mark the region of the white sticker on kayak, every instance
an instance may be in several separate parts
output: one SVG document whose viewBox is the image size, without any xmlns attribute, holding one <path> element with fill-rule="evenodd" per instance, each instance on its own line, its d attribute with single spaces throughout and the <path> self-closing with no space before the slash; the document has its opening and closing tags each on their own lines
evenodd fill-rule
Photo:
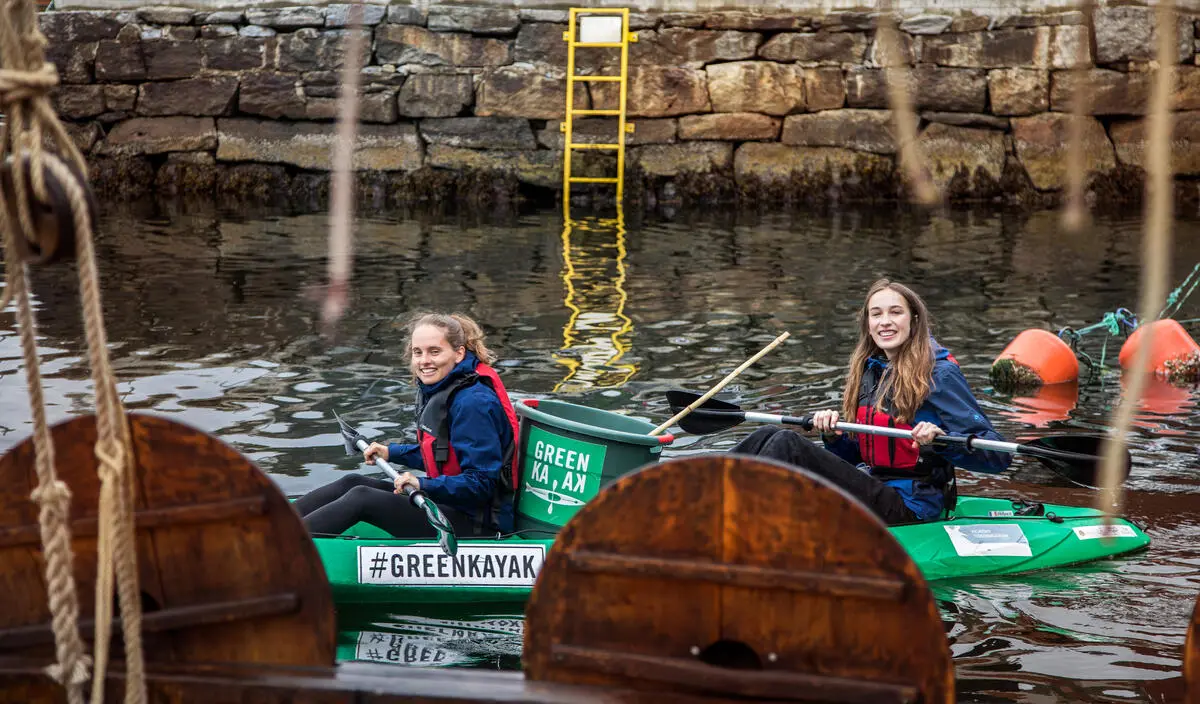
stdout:
<svg viewBox="0 0 1200 704">
<path fill-rule="evenodd" d="M 1020 526 L 1016 524 L 976 524 L 974 525 L 948 525 L 944 526 L 958 555 L 964 557 L 1032 556 L 1030 545 Z"/>
<path fill-rule="evenodd" d="M 358 551 L 358 583 L 363 584 L 424 586 L 525 587 L 532 587 L 545 559 L 545 545 L 459 545 L 456 556 L 446 555 L 436 543 L 402 546 L 359 546 Z"/>
<path fill-rule="evenodd" d="M 1083 540 L 1102 538 L 1132 538 L 1136 537 L 1136 533 L 1131 526 L 1114 524 L 1109 526 L 1097 525 L 1078 527 L 1074 528 L 1073 531 L 1078 539 Z"/>
<path fill-rule="evenodd" d="M 992 510 L 988 512 L 989 517 L 1012 517 L 1015 515 L 1013 510 Z"/>
<path fill-rule="evenodd" d="M 359 634 L 356 646 L 355 659 L 361 661 L 389 663 L 421 667 L 442 667 L 459 664 L 467 660 L 463 654 L 443 646 L 441 640 L 414 636 L 380 632 L 364 631 Z"/>
</svg>

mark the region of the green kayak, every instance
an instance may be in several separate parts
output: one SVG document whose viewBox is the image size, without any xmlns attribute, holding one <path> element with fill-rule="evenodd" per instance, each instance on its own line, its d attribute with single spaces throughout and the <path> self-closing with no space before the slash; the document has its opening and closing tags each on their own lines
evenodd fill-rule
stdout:
<svg viewBox="0 0 1200 704">
<path fill-rule="evenodd" d="M 372 525 L 358 523 L 339 537 L 314 537 L 337 603 L 508 604 L 525 602 L 560 528 L 606 484 L 634 469 L 659 460 L 662 447 L 672 442 L 671 436 L 648 435 L 655 426 L 628 416 L 558 401 L 526 399 L 514 406 L 521 418 L 521 489 L 515 497 L 516 535 L 494 539 L 459 539 L 456 556 L 446 555 L 434 540 L 397 540 Z M 909 553 L 927 580 L 1014 574 L 1064 566 L 1117 556 L 1147 547 L 1151 540 L 1140 528 L 1125 519 L 1115 518 L 1105 527 L 1103 514 L 1094 509 L 993 498 L 963 496 L 944 520 L 889 528 L 892 534 Z"/>
<path fill-rule="evenodd" d="M 909 553 L 927 580 L 1016 574 L 1109 558 L 1146 548 L 1151 540 L 1138 526 L 1118 517 L 1106 528 L 1102 514 L 1095 509 L 1048 504 L 1033 504 L 1000 498 L 960 497 L 953 515 L 942 521 L 891 527 L 890 532 Z M 526 600 L 553 541 L 514 537 L 497 540 L 461 540 L 455 558 L 443 554 L 435 541 L 392 540 L 376 527 L 359 523 L 343 537 L 315 539 L 338 603 L 520 603 Z M 1032 508 L 1043 515 L 1018 515 Z"/>
</svg>

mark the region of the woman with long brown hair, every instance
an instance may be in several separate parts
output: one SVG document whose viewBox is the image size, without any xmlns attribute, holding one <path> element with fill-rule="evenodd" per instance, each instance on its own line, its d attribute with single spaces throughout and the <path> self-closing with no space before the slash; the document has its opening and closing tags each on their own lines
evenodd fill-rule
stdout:
<svg viewBox="0 0 1200 704">
<path fill-rule="evenodd" d="M 948 433 L 1002 441 L 979 406 L 955 359 L 934 340 L 929 312 L 921 298 L 907 286 L 881 278 L 870 287 L 859 315 L 859 340 L 851 356 L 840 410 L 821 410 L 813 414 L 813 428 L 821 432 L 824 448 L 793 431 L 775 426 L 763 426 L 734 447 L 730 452 L 763 456 L 794 464 L 828 479 L 867 505 L 889 525 L 935 520 L 954 504 L 954 467 L 992 473 L 1003 471 L 1011 461 L 1010 454 L 934 445 L 935 437 Z M 853 438 L 834 428 L 843 416 L 850 422 L 912 430 L 912 441 L 862 433 Z"/>
<path fill-rule="evenodd" d="M 426 472 L 425 478 L 405 471 L 393 482 L 352 473 L 306 494 L 293 503 L 313 533 L 338 535 L 362 520 L 401 538 L 436 537 L 421 511 L 413 507 L 403 491 L 405 484 L 425 493 L 438 504 L 458 535 L 478 536 L 511 531 L 519 424 L 504 386 L 492 365 L 496 357 L 484 344 L 484 332 L 474 320 L 462 314 L 424 313 L 413 317 L 408 326 L 410 367 L 418 388 L 416 443 L 371 443 L 363 452 L 367 464 L 375 464 L 375 457 Z"/>
</svg>

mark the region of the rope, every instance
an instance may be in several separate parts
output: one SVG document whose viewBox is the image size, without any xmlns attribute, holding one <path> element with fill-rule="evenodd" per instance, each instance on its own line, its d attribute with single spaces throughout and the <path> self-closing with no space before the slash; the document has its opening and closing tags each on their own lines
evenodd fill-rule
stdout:
<svg viewBox="0 0 1200 704">
<path fill-rule="evenodd" d="M 1169 293 L 1166 299 L 1166 304 L 1160 312 L 1158 317 L 1162 318 L 1171 317 L 1175 315 L 1200 283 L 1200 276 L 1196 275 L 1200 272 L 1200 263 L 1197 263 L 1189 274 L 1179 286 Z M 1180 295 L 1184 287 L 1188 285 L 1191 281 L 1190 287 L 1187 292 Z M 1174 310 L 1167 312 L 1174 305 Z M 1182 323 L 1192 321 L 1179 321 Z"/>
<path fill-rule="evenodd" d="M 48 202 L 45 178 L 47 170 L 63 186 L 71 209 L 76 239 L 81 300 L 96 403 L 97 439 L 95 449 L 101 482 L 96 595 L 96 658 L 91 702 L 102 704 L 111 631 L 112 587 L 114 566 L 121 612 L 126 660 L 125 703 L 140 704 L 146 700 L 141 633 L 141 603 L 136 562 L 132 505 L 131 441 L 108 355 L 87 194 L 77 177 L 87 178 L 86 164 L 54 113 L 47 94 L 58 82 L 54 67 L 44 62 L 45 37 L 38 31 L 33 3 L 29 0 L 0 0 L 0 106 L 10 119 L 0 138 L 0 160 L 11 151 L 28 159 L 31 184 L 27 184 L 22 158 L 15 159 L 12 177 L 19 229 L 14 227 L 4 199 L 0 198 L 10 294 L 17 299 L 22 338 L 31 346 L 25 355 L 35 427 L 35 449 L 40 483 L 31 497 L 42 506 L 41 521 L 47 560 L 47 580 L 59 662 L 48 671 L 66 685 L 70 703 L 82 702 L 87 666 L 78 632 L 78 602 L 70 566 L 71 550 L 68 528 L 69 490 L 53 475 L 53 451 L 49 437 L 34 341 L 33 317 L 29 307 L 25 264 L 20 262 L 15 239 L 18 235 L 35 242 L 35 231 L 29 207 L 28 186 L 39 201 Z M 47 133 L 58 152 L 66 155 L 76 171 L 53 154 L 42 153 Z"/>
<path fill-rule="evenodd" d="M 1175 10 L 1169 1 L 1157 5 L 1157 63 L 1149 110 L 1147 135 L 1146 230 L 1142 253 L 1144 264 L 1141 275 L 1140 319 L 1149 319 L 1160 306 L 1166 294 L 1173 211 L 1173 190 L 1170 145 L 1172 127 L 1171 102 L 1173 89 L 1175 52 Z M 1115 427 L 1103 444 L 1100 483 L 1102 490 L 1098 500 L 1097 508 L 1119 507 L 1122 497 L 1121 471 L 1124 463 L 1126 436 L 1150 372 L 1148 365 L 1154 330 L 1152 325 L 1144 331 L 1146 339 L 1137 347 L 1132 366 L 1132 377 L 1115 415 Z M 1105 524 L 1111 524 L 1111 519 L 1106 517 Z"/>
<path fill-rule="evenodd" d="M 351 229 L 354 212 L 352 170 L 357 130 L 359 102 L 358 98 L 364 42 L 363 34 L 360 30 L 363 12 L 361 0 L 354 0 L 350 5 L 339 96 L 339 113 L 333 163 L 333 176 L 331 186 L 331 201 L 328 272 L 329 283 L 322 311 L 322 322 L 327 335 L 332 333 L 333 327 L 341 317 L 348 305 L 348 293 L 352 254 L 352 240 Z"/>
<path fill-rule="evenodd" d="M 910 77 L 906 62 L 902 62 L 899 33 L 891 13 L 892 0 L 882 0 L 880 10 L 877 35 L 880 62 L 884 69 L 892 112 L 895 138 L 898 143 L 900 166 L 907 175 L 916 201 L 923 205 L 933 205 L 941 197 L 925 169 L 925 156 L 917 137 L 917 120 L 908 91 Z"/>
<path fill-rule="evenodd" d="M 1067 184 L 1065 206 L 1062 218 L 1063 225 L 1071 232 L 1080 232 L 1087 223 L 1088 219 L 1084 196 L 1086 173 L 1084 137 L 1084 129 L 1088 121 L 1088 113 L 1090 106 L 1090 93 L 1085 89 L 1090 62 L 1083 60 L 1084 53 L 1081 46 L 1077 52 L 1078 60 L 1072 70 L 1074 81 L 1071 104 L 1071 115 L 1068 125 Z M 1084 26 L 1089 30 L 1086 35 L 1090 36 L 1094 13 L 1095 0 L 1083 0 L 1080 9 L 1084 16 Z"/>
</svg>

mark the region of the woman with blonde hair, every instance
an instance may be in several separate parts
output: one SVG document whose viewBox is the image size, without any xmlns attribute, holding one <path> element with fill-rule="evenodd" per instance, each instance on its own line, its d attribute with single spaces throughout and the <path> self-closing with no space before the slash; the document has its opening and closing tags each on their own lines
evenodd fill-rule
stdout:
<svg viewBox="0 0 1200 704">
<path fill-rule="evenodd" d="M 979 406 L 954 357 L 933 338 L 930 316 L 922 299 L 907 286 L 881 278 L 870 287 L 858 316 L 860 338 L 851 356 L 840 410 L 821 410 L 813 414 L 813 428 L 820 431 L 824 447 L 820 447 L 791 430 L 765 425 L 743 440 L 730 452 L 763 456 L 793 464 L 826 478 L 867 505 L 889 525 L 936 520 L 955 500 L 954 467 L 989 473 L 1002 472 L 1011 462 L 1010 454 L 968 449 L 958 445 L 934 446 L 935 437 L 948 433 L 1002 441 Z M 912 430 L 912 441 L 862 433 L 853 438 L 834 428 L 842 417 L 854 423 Z"/>
<path fill-rule="evenodd" d="M 375 457 L 427 472 L 424 478 L 405 471 L 393 482 L 351 473 L 293 502 L 313 534 L 339 534 L 360 521 L 373 524 L 400 538 L 436 537 L 421 511 L 412 506 L 402 490 L 405 484 L 421 491 L 438 504 L 459 535 L 480 536 L 513 530 L 513 498 L 516 482 L 516 445 L 519 435 L 518 421 L 505 387 L 492 367 L 496 356 L 484 345 L 484 333 L 475 321 L 462 314 L 425 313 L 415 316 L 408 324 L 410 367 L 418 388 L 416 443 L 371 444 L 363 452 L 367 464 L 375 464 Z"/>
</svg>

